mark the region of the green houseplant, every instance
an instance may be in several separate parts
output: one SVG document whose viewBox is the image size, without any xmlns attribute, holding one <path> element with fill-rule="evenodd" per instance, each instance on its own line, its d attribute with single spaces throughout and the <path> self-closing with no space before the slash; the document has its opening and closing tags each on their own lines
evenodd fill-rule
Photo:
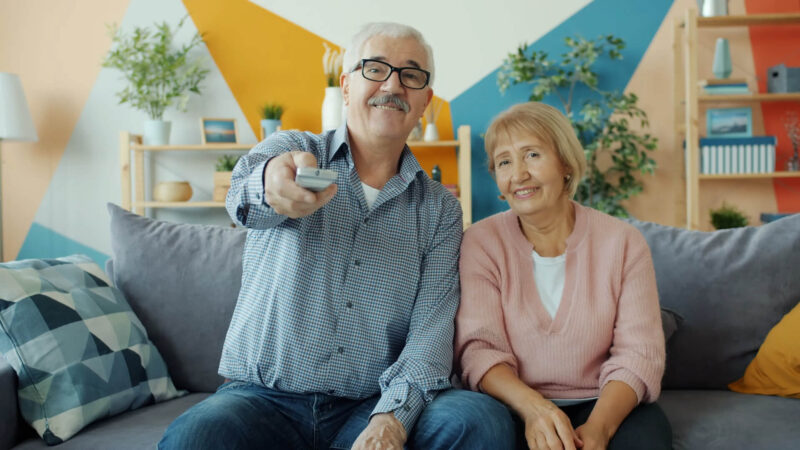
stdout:
<svg viewBox="0 0 800 450">
<path fill-rule="evenodd" d="M 231 183 L 232 171 L 241 156 L 225 155 L 221 155 L 217 160 L 213 177 L 213 187 L 212 200 L 216 202 L 224 202 Z"/>
<path fill-rule="evenodd" d="M 719 230 L 723 229 L 743 227 L 748 225 L 748 218 L 737 208 L 724 202 L 720 208 L 710 210 L 710 220 L 715 229 Z"/>
<path fill-rule="evenodd" d="M 190 93 L 200 94 L 200 84 L 209 72 L 205 67 L 201 58 L 189 54 L 203 42 L 201 34 L 195 33 L 189 42 L 179 46 L 174 43 L 175 34 L 181 29 L 188 18 L 184 16 L 173 30 L 166 22 L 156 24 L 154 30 L 146 27 L 135 27 L 131 34 L 124 34 L 116 24 L 109 27 L 112 38 L 112 48 L 101 62 L 103 67 L 116 69 L 122 72 L 126 85 L 117 95 L 120 104 L 130 104 L 133 108 L 145 112 L 151 120 L 145 124 L 145 140 L 154 145 L 167 144 L 169 132 L 168 122 L 164 125 L 163 116 L 166 109 L 174 105 L 180 111 L 185 111 Z M 166 135 L 155 135 L 157 131 Z"/>
<path fill-rule="evenodd" d="M 653 174 L 656 163 L 647 153 L 656 148 L 657 139 L 646 132 L 632 129 L 632 123 L 638 123 L 643 131 L 650 127 L 646 113 L 637 106 L 638 97 L 634 94 L 599 90 L 599 75 L 592 67 L 601 57 L 619 61 L 625 45 L 622 39 L 607 34 L 590 41 L 580 37 L 564 39 L 568 50 L 558 59 L 552 59 L 543 51 L 528 52 L 525 43 L 505 59 L 498 75 L 499 90 L 504 93 L 511 85 L 531 84 L 530 101 L 541 101 L 546 97 L 555 99 L 568 117 L 585 151 L 587 163 L 587 173 L 579 186 L 576 196 L 578 202 L 616 216 L 625 217 L 629 214 L 621 203 L 642 191 L 642 183 L 634 176 L 637 172 Z M 584 99 L 580 106 L 573 104 L 578 94 Z"/>
<path fill-rule="evenodd" d="M 283 106 L 277 103 L 265 103 L 260 109 L 262 134 L 261 138 L 263 139 L 278 130 L 281 125 L 282 125 L 281 120 L 284 110 Z"/>
</svg>

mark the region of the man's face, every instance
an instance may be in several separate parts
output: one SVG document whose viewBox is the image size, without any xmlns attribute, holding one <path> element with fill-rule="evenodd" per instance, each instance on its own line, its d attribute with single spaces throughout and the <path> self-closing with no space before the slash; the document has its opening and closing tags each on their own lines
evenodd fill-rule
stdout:
<svg viewBox="0 0 800 450">
<path fill-rule="evenodd" d="M 347 122 L 349 130 L 357 134 L 364 134 L 373 137 L 401 139 L 405 140 L 422 115 L 433 95 L 432 89 L 428 86 L 418 90 L 407 88 L 401 84 L 398 73 L 392 73 L 388 79 L 382 82 L 371 81 L 364 78 L 359 67 L 354 72 L 342 75 L 341 82 L 344 101 L 347 106 Z M 426 54 L 422 46 L 414 38 L 395 38 L 379 35 L 373 37 L 366 42 L 360 57 L 379 60 L 398 68 L 407 67 L 414 67 L 428 70 Z M 387 96 L 393 96 L 407 104 L 407 111 L 393 102 L 374 100 Z"/>
</svg>

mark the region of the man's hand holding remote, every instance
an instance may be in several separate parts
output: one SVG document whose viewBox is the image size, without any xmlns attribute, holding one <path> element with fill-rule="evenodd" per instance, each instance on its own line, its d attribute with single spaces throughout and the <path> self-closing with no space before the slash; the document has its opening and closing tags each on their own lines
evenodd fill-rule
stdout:
<svg viewBox="0 0 800 450">
<path fill-rule="evenodd" d="M 298 218 L 310 215 L 330 201 L 337 192 L 338 188 L 335 183 L 321 192 L 313 192 L 296 184 L 295 175 L 298 167 L 317 167 L 317 161 L 314 155 L 308 152 L 292 151 L 280 155 L 270 160 L 265 169 L 264 176 L 265 201 L 278 213 L 293 218 Z"/>
</svg>

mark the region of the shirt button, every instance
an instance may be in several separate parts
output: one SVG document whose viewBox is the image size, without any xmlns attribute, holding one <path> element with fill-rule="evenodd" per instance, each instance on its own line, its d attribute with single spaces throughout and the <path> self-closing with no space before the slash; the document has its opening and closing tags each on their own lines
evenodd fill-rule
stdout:
<svg viewBox="0 0 800 450">
<path fill-rule="evenodd" d="M 369 221 L 369 218 L 365 217 L 363 221 L 366 225 Z"/>
<path fill-rule="evenodd" d="M 260 201 L 261 199 L 261 194 L 256 194 L 255 197 L 255 199 Z"/>
<path fill-rule="evenodd" d="M 402 401 L 399 399 L 394 399 L 395 404 L 396 403 L 400 403 Z"/>
<path fill-rule="evenodd" d="M 444 384 L 446 380 L 444 378 L 440 378 L 438 381 L 439 384 Z"/>
<path fill-rule="evenodd" d="M 353 307 L 353 303 L 348 301 L 346 304 L 347 309 L 348 308 L 352 308 Z"/>
<path fill-rule="evenodd" d="M 410 406 L 408 405 L 406 405 L 402 408 L 406 411 L 410 411 Z"/>
<path fill-rule="evenodd" d="M 333 395 L 335 392 L 334 388 L 329 390 L 326 392 L 330 395 Z"/>
<path fill-rule="evenodd" d="M 354 262 L 354 265 L 357 267 L 361 265 L 361 264 L 360 260 L 356 259 Z"/>
<path fill-rule="evenodd" d="M 340 347 L 337 348 L 338 353 L 342 354 L 343 352 L 344 354 L 344 348 L 340 346 Z"/>
</svg>

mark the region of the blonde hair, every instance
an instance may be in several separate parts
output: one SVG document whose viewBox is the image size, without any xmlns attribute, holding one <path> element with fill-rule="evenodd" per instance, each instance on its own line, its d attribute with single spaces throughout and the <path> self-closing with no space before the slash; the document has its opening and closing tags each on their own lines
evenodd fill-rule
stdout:
<svg viewBox="0 0 800 450">
<path fill-rule="evenodd" d="M 562 164 L 566 167 L 569 178 L 565 180 L 565 189 L 571 198 L 575 195 L 580 181 L 586 170 L 586 163 L 584 150 L 575 133 L 568 119 L 557 109 L 544 103 L 534 102 L 528 102 L 515 105 L 495 117 L 489 126 L 485 134 L 485 150 L 488 158 L 487 165 L 491 174 L 495 177 L 495 170 L 493 156 L 496 148 L 502 140 L 510 139 L 512 135 L 524 133 L 532 135 L 544 144 L 550 146 L 555 149 Z"/>
</svg>

